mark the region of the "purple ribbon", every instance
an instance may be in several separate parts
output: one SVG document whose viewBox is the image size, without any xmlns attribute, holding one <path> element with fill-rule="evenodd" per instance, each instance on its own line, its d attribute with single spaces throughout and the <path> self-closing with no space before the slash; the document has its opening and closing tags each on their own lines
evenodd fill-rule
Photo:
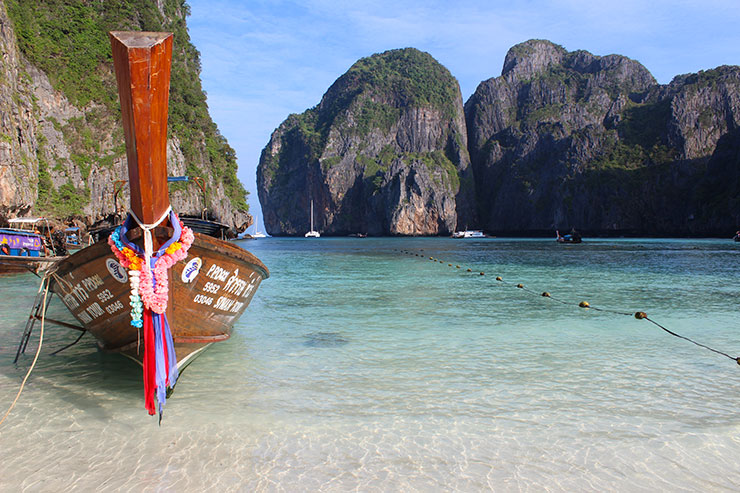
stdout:
<svg viewBox="0 0 740 493">
<path fill-rule="evenodd" d="M 166 396 L 167 382 L 169 379 L 169 387 L 174 387 L 179 376 L 173 340 L 167 318 L 165 314 L 156 314 L 152 313 L 152 319 L 155 337 L 156 385 L 157 399 L 159 403 L 160 416 L 161 415 L 166 401 Z M 165 360 L 165 350 L 167 353 L 167 361 L 169 368 L 166 367 Z M 163 342 L 163 332 L 166 343 L 166 348 Z"/>
<path fill-rule="evenodd" d="M 173 339 L 166 314 L 157 314 L 150 311 L 152 318 L 152 323 L 154 331 L 155 349 L 155 375 L 157 399 L 159 403 L 160 421 L 166 400 L 167 381 L 170 387 L 174 387 L 179 375 Z M 169 218 L 174 230 L 172 237 L 159 248 L 152 256 L 150 263 L 150 268 L 153 272 L 157 259 L 166 253 L 166 249 L 181 238 L 182 229 L 175 213 L 171 211 Z M 121 226 L 119 234 L 121 242 L 142 257 L 145 251 L 136 244 L 129 241 L 125 234 L 132 228 L 137 226 L 130 213 Z M 152 278 L 153 288 L 157 285 L 153 274 Z M 167 366 L 165 362 L 165 350 L 167 355 Z"/>
</svg>

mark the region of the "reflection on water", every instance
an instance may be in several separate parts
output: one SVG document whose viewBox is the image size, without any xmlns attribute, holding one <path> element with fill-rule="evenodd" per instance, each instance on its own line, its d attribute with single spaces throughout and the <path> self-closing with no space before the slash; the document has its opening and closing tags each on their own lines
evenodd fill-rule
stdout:
<svg viewBox="0 0 740 493">
<path fill-rule="evenodd" d="M 213 490 L 238 491 L 449 491 L 510 490 L 733 491 L 740 489 L 740 368 L 730 360 L 670 336 L 645 321 L 576 307 L 579 301 L 630 312 L 641 310 L 672 330 L 732 354 L 740 353 L 737 311 L 740 248 L 731 242 L 715 240 L 591 240 L 579 245 L 557 245 L 553 240 L 325 239 L 268 239 L 242 243 L 269 266 L 272 277 L 263 283 L 230 340 L 213 346 L 188 367 L 167 405 L 161 428 L 144 410 L 140 369 L 126 358 L 100 353 L 90 335 L 55 357 L 49 354 L 74 340 L 76 333 L 47 325 L 41 357 L 15 410 L 0 430 L 0 491 L 81 489 L 167 491 Z M 11 363 L 39 283 L 30 275 L 4 278 L 0 300 L 0 401 L 9 405 L 32 359 L 38 331 L 17 366 Z M 515 288 L 520 282 L 534 293 L 547 291 L 568 305 Z M 65 309 L 57 302 L 50 307 L 50 317 L 65 318 Z M 399 250 L 423 253 L 419 258 Z"/>
</svg>

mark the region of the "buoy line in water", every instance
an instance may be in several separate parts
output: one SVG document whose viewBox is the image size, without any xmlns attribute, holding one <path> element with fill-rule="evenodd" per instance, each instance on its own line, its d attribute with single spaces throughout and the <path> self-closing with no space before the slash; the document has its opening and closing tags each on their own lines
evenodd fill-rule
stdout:
<svg viewBox="0 0 740 493">
<path fill-rule="evenodd" d="M 683 339 L 695 345 L 706 349 L 720 355 L 724 356 L 740 365 L 740 356 L 734 357 L 726 353 L 695 341 L 690 338 L 679 334 L 669 329 L 652 319 L 648 317 L 647 313 L 643 311 L 632 312 L 622 311 L 593 306 L 587 301 L 581 301 L 576 305 L 582 309 L 589 309 L 602 312 L 625 316 L 633 316 L 639 320 L 646 320 L 672 336 Z M 536 296 L 549 299 L 565 305 L 573 306 L 574 303 L 552 296 L 548 291 L 540 292 L 527 288 L 524 284 L 520 283 L 515 284 L 504 280 L 502 276 L 496 276 L 496 281 L 506 285 L 513 286 L 523 291 Z M 415 251 L 393 249 L 404 254 L 430 260 L 436 263 L 445 264 L 449 267 L 453 267 L 457 269 L 463 270 L 467 273 L 474 273 L 473 269 L 469 268 L 464 268 L 457 264 L 450 263 L 434 257 L 422 254 L 423 250 Z M 478 271 L 478 277 L 485 276 L 485 271 Z"/>
</svg>

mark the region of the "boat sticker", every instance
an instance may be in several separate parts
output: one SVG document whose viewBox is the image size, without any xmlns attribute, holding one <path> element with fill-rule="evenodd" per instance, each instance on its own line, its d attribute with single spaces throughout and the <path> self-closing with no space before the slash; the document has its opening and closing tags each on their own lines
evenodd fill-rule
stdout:
<svg viewBox="0 0 740 493">
<path fill-rule="evenodd" d="M 189 283 L 193 281 L 197 276 L 201 268 L 202 264 L 202 260 L 196 257 L 189 261 L 183 269 L 181 278 L 183 283 Z"/>
<path fill-rule="evenodd" d="M 117 281 L 121 283 L 126 283 L 128 280 L 128 275 L 125 268 L 124 268 L 115 260 L 109 257 L 106 261 L 106 266 L 109 272 L 113 278 Z"/>
</svg>

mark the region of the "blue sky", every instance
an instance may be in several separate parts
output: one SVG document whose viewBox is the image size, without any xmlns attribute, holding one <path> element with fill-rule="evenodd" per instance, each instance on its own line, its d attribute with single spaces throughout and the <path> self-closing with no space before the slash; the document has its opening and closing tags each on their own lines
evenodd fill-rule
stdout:
<svg viewBox="0 0 740 493">
<path fill-rule="evenodd" d="M 450 70 L 460 83 L 464 102 L 473 93 L 480 82 L 500 75 L 507 49 L 530 38 L 547 39 L 571 51 L 583 49 L 597 55 L 620 54 L 639 61 L 664 85 L 675 76 L 728 64 L 740 65 L 740 3 L 736 0 L 671 1 L 527 0 L 490 1 L 386 0 L 343 1 L 317 0 L 186 0 L 192 9 L 188 24 L 191 40 L 201 53 L 203 87 L 207 94 L 210 114 L 237 154 L 240 179 L 250 193 L 249 200 L 252 213 L 260 213 L 256 189 L 256 169 L 261 151 L 275 128 L 291 113 L 300 113 L 317 104 L 328 87 L 358 59 L 390 49 L 414 47 L 427 52 Z"/>
</svg>

